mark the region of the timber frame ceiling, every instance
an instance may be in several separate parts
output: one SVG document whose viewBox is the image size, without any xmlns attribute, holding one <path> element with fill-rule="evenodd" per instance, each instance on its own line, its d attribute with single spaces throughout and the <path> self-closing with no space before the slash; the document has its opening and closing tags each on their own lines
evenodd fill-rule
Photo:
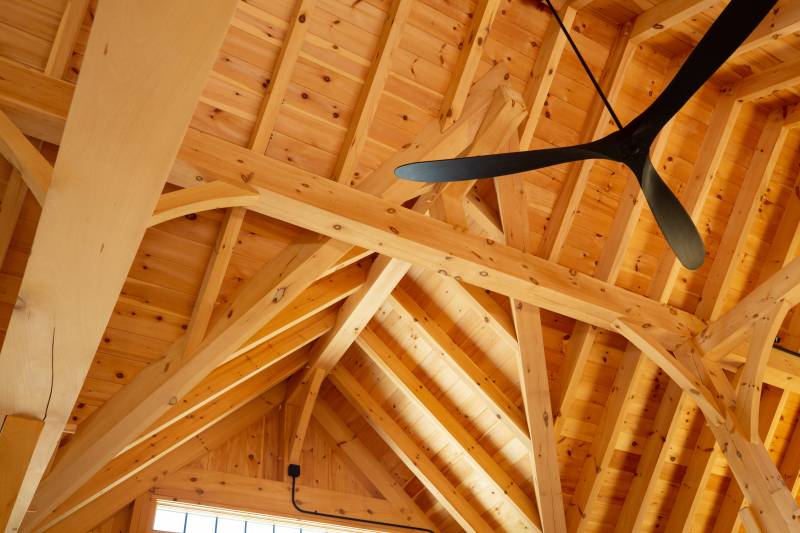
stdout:
<svg viewBox="0 0 800 533">
<path fill-rule="evenodd" d="M 1 0 L 0 13 L 0 151 L 5 158 L 0 216 L 0 322 L 4 336 L 0 362 L 0 525 L 7 531 L 85 531 L 275 409 L 280 419 L 276 473 L 310 455 L 303 442 L 310 424 L 323 427 L 382 495 L 416 524 L 444 531 L 671 531 L 800 531 L 800 359 L 783 349 L 800 350 L 800 259 L 800 1 L 783 0 L 658 138 L 652 159 L 695 219 L 708 248 L 705 265 L 695 272 L 682 269 L 662 239 L 631 175 L 615 162 L 583 162 L 496 180 L 433 188 L 394 179 L 392 168 L 411 161 L 579 143 L 610 132 L 609 119 L 549 12 L 538 0 L 189 0 L 130 2 L 73 0 Z M 711 0 L 561 0 L 560 11 L 624 123 L 654 100 L 725 3 Z"/>
</svg>

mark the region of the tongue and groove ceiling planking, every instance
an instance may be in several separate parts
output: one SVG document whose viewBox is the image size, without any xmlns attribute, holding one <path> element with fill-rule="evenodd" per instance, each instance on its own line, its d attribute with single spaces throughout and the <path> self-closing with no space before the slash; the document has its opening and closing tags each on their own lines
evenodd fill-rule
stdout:
<svg viewBox="0 0 800 533">
<path fill-rule="evenodd" d="M 434 121 L 445 121 L 457 87 L 482 77 L 498 64 L 507 68 L 506 85 L 527 97 L 541 49 L 556 54 L 546 44 L 551 15 L 537 0 L 313 0 L 249 0 L 240 3 L 193 116 L 191 129 L 314 174 L 356 185 Z M 679 114 L 661 143 L 657 166 L 680 198 L 710 175 L 693 209 L 708 250 L 705 265 L 695 272 L 680 270 L 652 292 L 668 251 L 648 210 L 629 205 L 628 175 L 622 166 L 603 160 L 580 170 L 564 165 L 524 175 L 531 250 L 547 250 L 549 240 L 561 243 L 545 254 L 569 269 L 602 278 L 707 319 L 720 316 L 774 271 L 774 261 L 796 257 L 800 174 L 800 131 L 788 130 L 778 151 L 763 142 L 800 100 L 800 10 L 793 0 L 781 0 L 755 41 L 731 59 Z M 455 532 L 463 521 L 505 531 L 530 530 L 533 513 L 524 511 L 536 499 L 528 450 L 513 417 L 524 417 L 508 298 L 478 290 L 466 291 L 454 280 L 413 265 L 378 309 L 365 331 L 318 390 L 320 409 L 337 414 L 438 530 Z M 709 451 L 702 416 L 691 400 L 677 397 L 668 377 L 650 363 L 624 382 L 627 341 L 611 331 L 588 329 L 561 314 L 541 311 L 548 377 L 557 412 L 556 447 L 567 527 L 571 530 L 731 530 L 738 524 L 736 484 L 722 454 Z M 219 209 L 170 220 L 147 230 L 72 413 L 64 440 L 79 436 L 88 418 L 166 353 L 189 326 L 226 213 Z M 582 3 L 570 28 L 594 73 L 603 78 L 623 122 L 629 121 L 650 103 L 725 4 L 707 1 L 596 0 Z M 309 426 L 300 456 L 305 471 L 299 483 L 370 496 L 381 494 L 339 451 L 319 454 L 336 430 L 302 414 L 317 392 L 296 378 L 288 383 L 301 422 L 276 420 L 286 415 L 273 413 L 250 426 L 236 426 L 224 448 L 187 466 L 196 470 L 280 479 L 281 447 Z M 567 48 L 555 69 L 541 109 L 530 144 L 531 148 L 572 144 L 611 129 L 577 60 Z M 61 18 L 72 2 L 61 0 L 5 0 L 0 13 L 0 57 L 42 71 L 47 66 Z M 219 306 L 235 300 L 236 291 L 288 245 L 309 238 L 307 231 L 248 210 L 216 299 Z M 355 252 L 335 272 L 325 272 L 295 307 L 307 330 L 288 328 L 286 346 L 303 347 L 330 330 L 341 302 L 365 283 L 376 256 Z M 769 377 L 761 410 L 769 428 L 768 451 L 778 465 L 798 466 L 788 443 L 800 441 L 800 397 L 789 370 Z M 461 496 L 445 505 L 430 487 L 432 476 L 410 470 L 398 456 L 408 452 L 386 444 L 384 435 L 354 402 L 350 374 Z M 41 211 L 30 194 L 24 202 L 0 272 L 0 323 L 6 330 Z M 466 195 L 466 222 L 470 232 L 495 237 L 499 208 L 494 184 L 485 180 Z M 63 79 L 77 81 L 96 4 L 91 1 Z M 656 17 L 638 41 L 624 45 L 637 22 L 658 11 L 687 13 L 662 28 Z M 779 336 L 788 348 L 800 348 L 800 313 L 789 313 Z M 624 383 L 630 393 L 620 413 L 609 413 L 614 393 Z M 614 219 L 624 208 L 640 214 L 625 233 Z M 312 349 L 281 369 L 289 375 L 319 354 Z M 596 445 L 596 436 L 619 415 L 608 448 Z M 475 47 L 475 21 L 492 22 L 488 36 Z M 421 401 L 407 381 L 422 383 L 437 403 Z M 192 169 L 177 162 L 171 181 L 184 184 Z M 447 430 L 440 411 L 455 413 L 460 433 Z M 570 188 L 577 190 L 564 223 L 558 220 Z M 254 453 L 243 454 L 253 433 L 264 443 Z M 489 394 L 471 382 L 482 376 L 492 384 Z M 739 89 L 748 101 L 740 105 L 725 94 Z M 585 354 L 575 376 L 569 376 L 577 352 Z M 245 382 L 233 406 L 252 396 Z M 53 161 L 58 148 L 46 143 L 42 152 Z M 477 442 L 484 455 L 475 454 L 466 443 Z M 586 185 L 569 185 L 583 171 Z M 503 480 L 520 488 L 503 494 Z M 260 463 L 260 468 L 241 468 L 241 462 Z M 303 33 L 292 21 L 303 15 Z M 266 103 L 281 91 L 280 105 Z M 254 134 L 266 122 L 268 135 Z"/>
</svg>

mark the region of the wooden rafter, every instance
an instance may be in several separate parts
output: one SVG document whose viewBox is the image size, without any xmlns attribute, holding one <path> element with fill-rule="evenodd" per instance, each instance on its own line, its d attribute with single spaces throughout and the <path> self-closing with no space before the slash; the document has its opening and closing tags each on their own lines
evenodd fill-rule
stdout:
<svg viewBox="0 0 800 533">
<path fill-rule="evenodd" d="M 238 237 L 245 215 L 245 210 L 240 207 L 227 210 L 209 259 L 199 293 L 189 323 L 186 335 L 185 351 L 191 354 L 200 344 L 206 334 L 214 307 Z"/>
<path fill-rule="evenodd" d="M 388 472 L 386 468 L 373 454 L 368 448 L 325 401 L 319 401 L 316 408 L 312 413 L 316 421 L 324 428 L 337 444 L 338 449 L 342 451 L 351 461 L 358 468 L 367 474 L 371 483 L 379 490 L 384 497 L 394 503 L 400 512 L 406 516 L 410 525 L 420 525 L 437 531 L 436 527 L 430 519 L 407 493 L 401 484 Z"/>
<path fill-rule="evenodd" d="M 473 81 L 481 59 L 483 49 L 501 0 L 479 0 L 471 17 L 471 25 L 466 38 L 459 46 L 460 53 L 442 102 L 440 114 L 440 121 L 443 130 L 447 129 L 461 116 L 468 93 Z"/>
<path fill-rule="evenodd" d="M 15 503 L 1 502 L 13 508 L 9 522 L 1 528 L 18 528 L 56 445 L 90 365 L 100 337 L 113 308 L 183 134 L 232 15 L 235 3 L 230 0 L 199 8 L 191 2 L 176 2 L 172 7 L 110 4 L 99 9 L 85 56 L 80 85 L 71 106 L 62 144 L 51 181 L 58 194 L 47 196 L 19 294 L 25 305 L 17 309 L 11 318 L 0 359 L 0 412 L 5 415 L 26 414 L 47 421 L 33 452 Z M 130 75 L 140 75 L 154 82 L 135 89 L 108 91 L 109 85 L 120 87 L 114 74 L 123 70 Z M 175 52 L 166 57 L 156 51 L 167 45 Z M 142 35 L 148 35 L 146 49 L 141 49 Z M 60 266 L 56 275 L 51 268 L 54 261 Z M 20 381 L 19 374 L 37 377 Z"/>
<path fill-rule="evenodd" d="M 566 44 L 566 37 L 556 19 L 551 18 L 539 49 L 522 97 L 527 109 L 527 116 L 519 129 L 520 149 L 527 150 L 531 148 L 532 140 L 553 81 L 555 76 L 558 65 Z M 559 14 L 565 27 L 571 28 L 577 14 L 577 9 L 567 4 Z"/>
<path fill-rule="evenodd" d="M 280 107 L 283 102 L 303 42 L 311 23 L 310 19 L 317 4 L 317 0 L 297 0 L 296 7 L 279 55 L 273 67 L 271 78 L 268 82 L 268 94 L 263 100 L 262 108 L 252 132 L 249 145 L 251 149 L 259 153 L 264 153 L 267 147 L 275 125 Z"/>
<path fill-rule="evenodd" d="M 470 532 L 488 532 L 492 529 L 484 520 L 479 513 L 459 492 L 413 440 L 407 432 L 397 424 L 346 369 L 338 365 L 329 376 L 336 387 L 364 417 L 376 432 L 434 496 L 460 526 Z"/>
<path fill-rule="evenodd" d="M 25 136 L 14 124 L 4 112 L 0 111 L 0 154 L 8 160 L 17 169 L 25 184 L 32 192 L 40 205 L 43 205 L 47 190 L 52 179 L 53 168 L 50 164 L 28 140 Z"/>
<path fill-rule="evenodd" d="M 566 521 L 556 447 L 556 438 L 553 425 L 553 416 L 540 312 L 536 306 L 511 298 L 512 313 L 519 347 L 517 366 L 531 443 L 529 452 L 534 484 L 543 531 L 566 531 Z M 522 174 L 515 174 L 496 183 L 501 219 L 507 244 L 525 252 L 531 252 L 530 229 L 527 213 L 527 202 Z M 508 144 L 509 151 L 519 151 L 519 140 L 513 137 Z"/>
<path fill-rule="evenodd" d="M 485 405 L 516 437 L 527 444 L 530 440 L 526 420 L 515 404 L 493 381 L 458 345 L 437 322 L 426 313 L 412 297 L 401 288 L 396 288 L 390 297 L 389 302 L 395 311 L 403 315 L 407 314 L 415 329 L 430 346 L 439 351 L 443 360 L 477 396 L 483 398 Z"/>
<path fill-rule="evenodd" d="M 760 405 L 759 426 L 759 436 L 768 448 L 773 439 L 779 423 L 782 418 L 782 414 L 789 397 L 789 392 L 771 388 L 765 391 Z M 734 533 L 741 525 L 741 517 L 740 511 L 744 504 L 744 496 L 736 481 L 730 483 L 725 495 L 719 514 L 715 521 L 712 533 Z"/>
<path fill-rule="evenodd" d="M 379 41 L 376 48 L 376 52 L 355 107 L 354 112 L 333 171 L 333 175 L 340 182 L 350 183 L 354 176 L 355 169 L 366 142 L 369 130 L 377 110 L 378 104 L 389 74 L 393 54 L 398 45 L 411 10 L 412 0 L 393 0 L 389 8 Z"/>
<path fill-rule="evenodd" d="M 571 531 L 580 531 L 588 526 L 590 514 L 610 467 L 617 439 L 624 426 L 625 417 L 634 387 L 646 366 L 645 359 L 635 347 L 628 346 L 625 350 L 606 404 L 599 420 L 597 438 L 592 441 L 591 453 L 581 470 L 579 480 L 567 511 L 567 523 Z M 614 218 L 609 236 L 601 254 L 595 274 L 598 278 L 615 283 L 621 269 L 622 261 L 644 205 L 642 194 L 638 182 L 630 176 Z M 577 382 L 588 361 L 590 350 L 596 336 L 596 329 L 580 322 L 573 330 L 566 358 L 557 378 L 557 392 L 554 403 L 559 412 L 555 424 L 556 434 L 560 434 L 564 425 L 565 414 L 574 401 Z M 673 121 L 664 128 L 656 141 L 651 159 L 657 163 L 663 159 Z M 623 523 L 624 512 L 618 523 Z"/>
<path fill-rule="evenodd" d="M 440 402 L 435 396 L 382 340 L 376 332 L 368 327 L 362 331 L 357 340 L 357 344 L 403 394 L 435 421 L 442 432 L 464 452 L 464 456 L 489 484 L 495 487 L 507 502 L 516 509 L 530 530 L 541 531 L 542 527 L 536 505 L 512 479 L 504 469 L 495 461 L 478 441 L 447 407 Z"/>
<path fill-rule="evenodd" d="M 320 386 L 327 373 L 335 366 L 407 271 L 410 264 L 380 255 L 373 264 L 362 288 L 345 301 L 337 316 L 337 322 L 332 331 L 316 343 L 312 349 L 311 360 L 307 368 L 293 379 L 287 392 L 287 403 L 296 406 L 298 415 L 294 418 L 288 436 L 290 441 L 288 462 L 298 464 L 306 431 Z"/>
</svg>

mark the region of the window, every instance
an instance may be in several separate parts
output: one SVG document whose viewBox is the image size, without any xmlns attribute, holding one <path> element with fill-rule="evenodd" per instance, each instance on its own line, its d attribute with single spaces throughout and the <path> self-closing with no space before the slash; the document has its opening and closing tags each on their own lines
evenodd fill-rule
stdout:
<svg viewBox="0 0 800 533">
<path fill-rule="evenodd" d="M 338 526 L 327 526 L 323 524 L 243 513 L 172 502 L 163 502 L 159 501 L 156 508 L 153 530 L 158 533 L 349 533 L 371 531 L 363 528 L 349 528 Z"/>
</svg>

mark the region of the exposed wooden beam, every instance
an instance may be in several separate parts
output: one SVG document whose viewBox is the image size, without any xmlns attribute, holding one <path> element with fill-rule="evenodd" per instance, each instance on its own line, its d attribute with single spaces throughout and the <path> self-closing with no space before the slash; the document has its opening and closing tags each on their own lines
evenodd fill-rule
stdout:
<svg viewBox="0 0 800 533">
<path fill-rule="evenodd" d="M 461 527 L 470 532 L 488 532 L 493 530 L 483 519 L 480 514 L 458 491 L 428 457 L 425 451 L 417 446 L 411 437 L 383 410 L 379 404 L 358 382 L 349 372 L 339 365 L 331 372 L 330 377 L 334 385 L 356 408 L 378 434 L 445 509 Z"/>
<path fill-rule="evenodd" d="M 411 10 L 412 0 L 393 0 L 389 7 L 387 15 L 370 69 L 366 77 L 353 112 L 352 117 L 332 174 L 340 182 L 351 184 L 355 170 L 362 152 L 382 94 L 388 77 L 394 52 L 399 45 L 403 30 Z"/>
<path fill-rule="evenodd" d="M 272 69 L 271 77 L 268 83 L 268 93 L 264 99 L 257 121 L 252 132 L 249 145 L 252 150 L 259 153 L 264 153 L 268 145 L 281 106 L 303 43 L 306 34 L 311 24 L 310 20 L 318 0 L 297 0 L 296 7 L 279 55 Z"/>
<path fill-rule="evenodd" d="M 30 68 L 7 58 L 0 58 L 0 107 L 22 131 L 25 135 L 55 144 L 60 144 L 66 118 L 74 93 L 74 85 L 44 74 L 36 69 Z"/>
<path fill-rule="evenodd" d="M 103 406 L 81 429 L 65 448 L 42 490 L 42 501 L 49 503 L 37 506 L 46 514 L 105 463 L 144 431 L 216 366 L 225 360 L 272 318 L 276 316 L 306 288 L 351 249 L 350 245 L 331 239 L 308 236 L 288 246 L 264 267 L 232 301 L 216 315 L 219 319 L 213 322 L 206 339 L 191 356 L 184 356 L 185 337 L 176 342 L 160 362 L 147 368 Z M 428 153 L 456 155 L 470 143 L 503 71 L 495 69 L 476 85 L 476 90 L 470 98 L 462 120 L 445 133 L 429 128 L 424 129 L 416 143 L 389 160 L 376 171 L 377 176 L 362 185 L 374 194 L 385 194 L 390 201 L 404 201 L 408 188 L 392 188 L 396 181 L 391 171 L 398 162 L 411 162 Z M 296 184 L 305 172 L 239 146 L 235 154 L 218 152 L 216 157 L 206 158 L 213 153 L 190 141 L 182 153 L 203 154 L 202 160 L 214 162 L 218 156 L 237 167 L 257 161 L 270 167 L 269 173 L 283 174 L 284 178 Z M 185 139 L 196 138 L 214 144 L 211 138 L 189 130 Z M 192 175 L 217 175 L 215 171 L 191 168 Z M 238 183 L 242 174 L 237 171 L 233 183 Z M 368 194 L 370 203 L 377 198 Z M 327 181 L 348 190 L 352 189 Z"/>
<path fill-rule="evenodd" d="M 136 475 L 119 484 L 64 520 L 47 529 L 47 533 L 73 533 L 77 531 L 86 531 L 131 502 L 135 498 L 146 492 L 163 479 L 228 441 L 233 436 L 246 429 L 249 425 L 266 416 L 274 409 L 274 405 L 268 403 L 263 397 L 259 397 L 236 411 L 228 414 L 225 418 L 181 445 L 173 451 L 153 463 Z"/>
<path fill-rule="evenodd" d="M 732 213 L 727 222 L 726 227 L 702 292 L 701 300 L 697 308 L 697 314 L 703 318 L 715 320 L 722 311 L 731 277 L 739 263 L 751 227 L 757 213 L 761 198 L 771 178 L 773 169 L 778 159 L 787 134 L 783 126 L 782 112 L 778 110 L 770 114 L 760 136 L 754 155 L 749 165 L 736 199 Z"/>
<path fill-rule="evenodd" d="M 466 39 L 459 44 L 460 53 L 441 105 L 440 118 L 442 130 L 449 128 L 461 115 L 469 91 L 480 63 L 483 48 L 501 0 L 478 0 L 474 11 L 471 15 L 471 25 Z"/>
<path fill-rule="evenodd" d="M 49 75 L 60 79 L 67 73 L 76 41 L 86 15 L 90 0 L 68 0 L 61 18 L 44 71 Z"/>
<path fill-rule="evenodd" d="M 131 518 L 128 533 L 151 533 L 153 524 L 155 519 L 156 503 L 156 498 L 148 492 L 140 495 L 133 501 L 131 512 Z"/>
<path fill-rule="evenodd" d="M 482 398 L 487 408 L 519 439 L 527 445 L 530 441 L 526 420 L 515 404 L 471 358 L 459 346 L 436 321 L 429 316 L 410 295 L 400 288 L 396 288 L 388 300 L 397 313 L 408 316 L 414 328 L 431 347 L 440 353 L 445 363 L 456 373 L 475 395 Z"/>
<path fill-rule="evenodd" d="M 740 100 L 753 100 L 767 96 L 776 91 L 792 87 L 796 85 L 800 84 L 800 60 L 790 63 L 782 63 L 775 66 L 762 72 L 744 79 L 737 86 L 735 96 Z"/>
<path fill-rule="evenodd" d="M 206 182 L 196 187 L 176 190 L 168 193 L 162 194 L 158 201 L 149 225 L 153 226 L 172 219 L 195 213 L 221 208 L 229 208 L 247 206 L 256 202 L 258 196 L 257 192 L 243 184 L 239 185 L 221 181 Z"/>
<path fill-rule="evenodd" d="M 349 246 L 325 239 L 331 246 L 320 245 L 320 238 L 308 235 L 288 245 L 253 277 L 216 315 L 203 342 L 189 355 L 185 349 L 187 339 L 185 335 L 173 344 L 161 360 L 145 368 L 130 382 L 107 401 L 81 428 L 63 449 L 50 474 L 41 486 L 36 499 L 40 511 L 46 509 L 48 513 L 98 469 L 135 438 L 245 342 L 265 323 L 274 317 L 309 286 L 322 269 L 326 269 L 348 250 Z"/>
<path fill-rule="evenodd" d="M 640 377 L 650 364 L 634 346 L 629 345 L 625 350 L 612 386 L 609 398 L 599 420 L 597 436 L 592 443 L 591 452 L 584 464 L 572 499 L 567 510 L 567 521 L 570 531 L 583 531 L 591 523 L 588 519 L 609 471 L 618 437 L 624 426 L 630 398 Z M 627 247 L 638 222 L 644 203 L 641 190 L 637 181 L 631 177 L 627 183 L 598 263 L 594 276 L 615 284 Z M 556 380 L 556 395 L 554 402 L 557 411 L 555 425 L 556 435 L 561 434 L 565 419 L 565 414 L 574 401 L 578 381 L 583 374 L 596 333 L 595 329 L 583 323 L 578 323 L 572 333 L 567 355 Z M 657 460 L 644 460 L 650 452 L 646 447 L 638 466 L 634 484 L 646 483 L 648 487 L 628 492 L 638 496 L 631 501 L 645 502 L 654 479 L 647 470 L 651 464 L 658 465 Z M 655 141 L 651 158 L 657 166 L 664 156 L 674 121 L 670 121 Z M 618 528 L 639 522 L 629 517 L 635 513 L 626 498 L 622 513 L 617 521 Z M 663 428 L 663 434 L 669 434 L 669 428 L 656 416 L 656 432 Z M 664 302 L 661 291 L 651 291 L 651 296 L 658 297 Z M 665 410 L 670 409 L 666 402 L 660 406 Z"/>
<path fill-rule="evenodd" d="M 335 319 L 335 309 L 325 309 L 307 319 L 263 344 L 234 358 L 215 369 L 126 448 L 136 446 L 150 435 L 164 430 L 178 421 L 196 411 L 209 402 L 215 401 L 229 390 L 238 387 L 258 376 L 264 375 L 265 371 L 289 355 L 303 348 L 332 329 Z M 306 354 L 304 361 L 308 359 Z"/>
<path fill-rule="evenodd" d="M 631 42 L 637 44 L 647 40 L 661 32 L 666 30 L 684 21 L 717 4 L 719 0 L 667 0 L 660 3 L 637 16 L 632 28 L 630 38 Z"/>
<path fill-rule="evenodd" d="M 61 79 L 66 73 L 76 41 L 88 8 L 89 0 L 69 0 L 66 5 L 59 24 L 44 70 L 45 75 Z M 0 205 L 0 265 L 3 264 L 9 245 L 26 197 L 28 188 L 23 180 L 23 176 L 18 172 L 14 172 L 10 177 Z M 49 179 L 45 185 L 49 185 Z"/>
<path fill-rule="evenodd" d="M 288 436 L 291 440 L 288 459 L 290 464 L 298 464 L 306 431 L 320 386 L 328 372 L 336 365 L 380 307 L 394 288 L 405 275 L 410 267 L 408 263 L 383 256 L 379 256 L 372 265 L 366 281 L 360 290 L 346 300 L 338 312 L 336 326 L 313 346 L 309 366 L 293 379 L 287 392 L 287 403 L 297 406 L 297 413 Z"/>
<path fill-rule="evenodd" d="M 431 520 L 408 494 L 400 482 L 393 477 L 382 463 L 352 431 L 330 406 L 324 401 L 318 401 L 316 409 L 312 413 L 315 419 L 328 433 L 336 443 L 338 449 L 342 451 L 350 460 L 368 476 L 370 481 L 381 493 L 388 500 L 394 503 L 405 518 L 408 525 L 414 525 L 426 527 L 435 531 L 438 529 Z"/>
<path fill-rule="evenodd" d="M 706 424 L 713 434 L 726 458 L 760 526 L 769 531 L 797 531 L 800 527 L 800 510 L 760 440 L 754 442 L 746 436 L 741 423 L 732 409 L 735 404 L 733 388 L 718 365 L 702 360 L 692 347 L 686 346 L 674 353 L 667 350 L 645 330 L 622 319 L 616 323 L 617 329 L 665 372 L 697 404 L 706 420 Z"/>
<path fill-rule="evenodd" d="M 491 154 L 503 149 L 507 140 L 524 117 L 525 111 L 521 95 L 501 85 L 497 90 L 485 118 L 476 134 L 475 140 L 464 155 L 470 156 Z M 431 214 L 457 227 L 466 229 L 468 225 L 466 216 L 465 203 L 465 197 L 473 188 L 476 180 L 466 180 L 445 184 L 441 193 L 431 210 Z"/>
<path fill-rule="evenodd" d="M 800 302 L 800 258 L 795 258 L 761 284 L 716 320 L 712 322 L 700 333 L 695 338 L 695 342 L 708 358 L 718 359 L 728 354 L 741 343 L 749 332 L 753 320 L 774 306 L 784 302 L 791 307 Z"/>
<path fill-rule="evenodd" d="M 447 407 L 443 405 L 371 328 L 367 327 L 361 333 L 357 340 L 357 344 L 403 394 L 435 421 L 440 430 L 463 452 L 466 459 L 488 484 L 492 485 L 506 502 L 518 512 L 529 530 L 540 531 L 542 527 L 536 505 L 490 455 L 478 441 Z"/>
<path fill-rule="evenodd" d="M 519 128 L 520 149 L 527 150 L 531 148 L 533 138 L 537 126 L 566 43 L 566 37 L 556 19 L 552 17 L 549 22 L 546 32 L 538 49 L 537 55 L 523 94 L 524 102 L 527 108 L 527 117 Z M 578 9 L 571 5 L 567 5 L 560 11 L 560 16 L 565 27 L 570 28 L 574 22 Z"/>
<path fill-rule="evenodd" d="M 540 310 L 533 305 L 511 298 L 512 313 L 519 347 L 517 366 L 531 443 L 530 458 L 539 512 L 543 531 L 551 532 L 566 531 L 566 522 L 553 423 L 554 419 L 549 387 Z M 496 182 L 497 193 L 501 219 L 507 244 L 525 252 L 532 252 L 531 230 L 527 213 L 528 200 L 525 194 L 524 181 L 522 174 L 514 174 Z M 509 151 L 519 151 L 519 140 L 513 137 L 509 143 Z"/>
<path fill-rule="evenodd" d="M 745 362 L 737 389 L 736 408 L 735 412 L 742 424 L 745 435 L 754 442 L 760 442 L 759 431 L 759 407 L 764 376 L 770 353 L 779 329 L 789 309 L 786 302 L 776 306 L 763 316 L 754 321 L 753 332 Z"/>
<path fill-rule="evenodd" d="M 759 437 L 768 447 L 771 443 L 778 425 L 782 419 L 783 412 L 790 393 L 773 388 L 769 388 L 764 391 L 760 405 L 759 428 Z M 741 523 L 741 516 L 740 511 L 744 504 L 744 497 L 737 483 L 733 479 L 727 490 L 719 512 L 714 522 L 712 533 L 733 533 L 739 530 Z"/>
<path fill-rule="evenodd" d="M 455 230 L 451 226 L 381 199 L 316 176 L 300 176 L 292 169 L 283 170 L 276 160 L 250 154 L 247 168 L 254 174 L 251 184 L 259 190 L 261 197 L 253 209 L 269 216 L 416 264 L 421 267 L 460 276 L 464 281 L 505 294 L 513 295 L 524 301 L 607 328 L 616 317 L 625 316 L 651 324 L 657 333 L 678 342 L 682 336 L 699 330 L 701 323 L 692 315 L 581 274 L 576 274 L 552 262 Z M 213 168 L 221 176 L 240 175 L 236 158 L 248 158 L 247 151 L 224 142 L 203 137 L 202 146 L 216 148 L 205 152 L 203 159 L 208 168 Z M 187 142 L 192 146 L 198 134 L 187 134 Z M 297 188 L 299 177 L 302 191 Z"/>
<path fill-rule="evenodd" d="M 28 191 L 22 176 L 18 170 L 12 167 L 4 193 L 0 202 L 0 266 L 4 261 L 10 245 L 17 222 L 25 201 Z"/>
<path fill-rule="evenodd" d="M 789 0 L 783 2 L 769 13 L 765 19 L 761 21 L 754 31 L 750 34 L 743 44 L 734 52 L 734 57 L 754 50 L 766 44 L 796 31 L 800 28 L 800 5 Z"/>
<path fill-rule="evenodd" d="M 648 507 L 648 503 L 652 501 L 656 484 L 660 478 L 661 468 L 666 459 L 668 448 L 664 443 L 668 442 L 673 436 L 678 426 L 678 414 L 686 406 L 685 399 L 681 389 L 674 381 L 670 381 L 662 397 L 653 422 L 652 432 L 647 438 L 632 481 L 628 489 L 628 493 L 616 522 L 615 532 L 622 533 L 641 529 Z M 640 351 L 632 344 L 629 350 L 635 349 L 636 358 L 643 358 Z"/>
<path fill-rule="evenodd" d="M 72 105 L 52 178 L 52 190 L 46 197 L 33 248 L 21 285 L 17 305 L 10 322 L 0 358 L 0 414 L 24 414 L 47 421 L 37 442 L 10 518 L 1 528 L 7 531 L 18 527 L 59 439 L 126 276 L 207 75 L 219 49 L 236 3 L 229 0 L 199 7 L 192 1 L 178 1 L 165 9 L 163 5 L 107 4 L 98 8 L 84 58 L 81 80 Z M 119 83 L 119 72 L 151 82 L 134 85 Z M 169 47 L 173 53 L 164 56 L 162 47 Z"/>
<path fill-rule="evenodd" d="M 291 504 L 291 483 L 222 472 L 214 472 L 186 466 L 177 472 L 158 481 L 152 490 L 155 495 L 163 499 L 239 511 L 244 510 L 262 515 L 282 517 L 295 521 L 308 521 L 309 515 L 298 512 Z M 394 523 L 404 523 L 404 517 L 392 503 L 383 499 L 298 484 L 295 494 L 298 505 L 341 517 L 341 519 L 318 516 L 313 517 L 314 522 L 352 528 L 354 522 L 344 520 L 348 517 L 369 519 Z M 369 530 L 384 533 L 396 533 L 403 530 L 379 525 L 371 525 Z M 311 529 L 304 525 L 303 530 Z"/>
<path fill-rule="evenodd" d="M 44 426 L 44 422 L 37 418 L 31 418 L 26 416 L 6 415 L 0 426 L 0 454 L 3 458 L 4 466 L 3 475 L 0 481 L 0 523 L 5 524 L 10 520 L 19 489 L 23 482 L 31 457 Z"/>
<path fill-rule="evenodd" d="M 240 207 L 227 210 L 218 233 L 217 239 L 208 262 L 198 295 L 190 319 L 186 335 L 185 352 L 191 353 L 199 346 L 207 331 L 213 310 L 221 288 L 245 215 L 245 210 Z"/>
<path fill-rule="evenodd" d="M 717 172 L 741 108 L 741 103 L 736 100 L 733 89 L 728 88 L 722 90 L 711 116 L 708 128 L 705 134 L 682 200 L 683 204 L 696 224 L 699 219 L 714 177 Z M 669 250 L 659 262 L 651 282 L 650 295 L 663 301 L 669 297 L 674 287 L 681 266 L 674 254 Z"/>
<path fill-rule="evenodd" d="M 52 179 L 53 167 L 30 142 L 5 113 L 0 110 L 0 154 L 12 164 L 18 170 L 26 185 L 32 192 L 40 205 L 43 205 L 47 190 Z"/>
</svg>

